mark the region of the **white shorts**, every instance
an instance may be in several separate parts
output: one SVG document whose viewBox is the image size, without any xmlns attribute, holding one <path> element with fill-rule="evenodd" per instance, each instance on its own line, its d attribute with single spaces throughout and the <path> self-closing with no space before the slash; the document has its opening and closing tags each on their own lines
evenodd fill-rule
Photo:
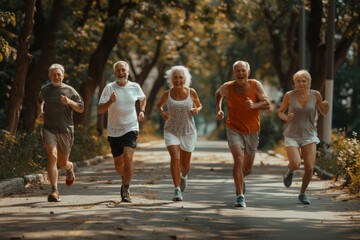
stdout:
<svg viewBox="0 0 360 240">
<path fill-rule="evenodd" d="M 294 138 L 284 137 L 284 139 L 285 147 L 289 147 L 291 146 L 296 147 L 300 147 L 313 143 L 317 144 L 321 142 L 317 136 L 311 136 L 313 137 L 305 138 Z"/>
<path fill-rule="evenodd" d="M 171 133 L 167 131 L 164 131 L 164 138 L 166 146 L 168 147 L 172 145 L 180 145 L 180 148 L 185 151 L 190 152 L 191 152 L 195 149 L 195 145 L 197 138 L 197 134 L 196 132 L 185 136 L 179 137 L 178 137 Z"/>
</svg>

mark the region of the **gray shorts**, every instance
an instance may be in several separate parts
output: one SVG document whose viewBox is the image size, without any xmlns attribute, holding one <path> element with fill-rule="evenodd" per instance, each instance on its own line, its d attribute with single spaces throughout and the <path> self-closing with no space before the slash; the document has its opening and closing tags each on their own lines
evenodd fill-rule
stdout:
<svg viewBox="0 0 360 240">
<path fill-rule="evenodd" d="M 321 142 L 317 136 L 311 136 L 313 137 L 303 138 L 294 138 L 284 137 L 284 139 L 285 147 L 289 147 L 291 146 L 296 147 L 300 147 L 313 143 L 317 144 Z"/>
<path fill-rule="evenodd" d="M 259 143 L 259 131 L 249 134 L 243 134 L 231 129 L 227 128 L 226 131 L 227 135 L 228 145 L 230 147 L 234 145 L 240 145 L 243 150 L 249 155 L 250 155 L 254 156 L 258 147 Z"/>
<path fill-rule="evenodd" d="M 56 146 L 62 154 L 66 154 L 69 155 L 74 142 L 74 133 L 68 132 L 70 133 L 61 133 L 55 134 L 44 128 L 42 130 L 42 138 L 43 144 L 47 144 L 49 145 Z"/>
</svg>

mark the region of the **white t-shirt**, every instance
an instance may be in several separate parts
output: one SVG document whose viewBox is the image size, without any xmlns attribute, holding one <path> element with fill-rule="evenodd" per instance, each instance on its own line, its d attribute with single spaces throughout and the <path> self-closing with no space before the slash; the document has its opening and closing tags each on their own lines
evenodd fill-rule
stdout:
<svg viewBox="0 0 360 240">
<path fill-rule="evenodd" d="M 115 92 L 116 96 L 116 101 L 109 106 L 108 110 L 107 131 L 107 135 L 111 137 L 119 137 L 131 131 L 139 131 L 139 125 L 136 112 L 135 105 L 136 101 L 140 100 L 145 98 L 145 95 L 138 83 L 128 81 L 125 86 L 120 86 L 114 81 L 106 85 L 100 97 L 99 104 L 105 103 L 109 100 L 112 93 Z"/>
</svg>

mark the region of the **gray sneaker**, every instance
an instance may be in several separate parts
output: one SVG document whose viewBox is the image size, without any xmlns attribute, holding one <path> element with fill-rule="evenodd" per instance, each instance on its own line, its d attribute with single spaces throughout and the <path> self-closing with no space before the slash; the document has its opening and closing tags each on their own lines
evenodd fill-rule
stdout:
<svg viewBox="0 0 360 240">
<path fill-rule="evenodd" d="M 180 189 L 176 188 L 174 192 L 174 196 L 172 200 L 175 201 L 183 201 L 183 197 Z"/>
<path fill-rule="evenodd" d="M 290 187 L 292 183 L 293 175 L 294 173 L 289 170 L 291 169 L 288 169 L 285 174 L 283 178 L 283 180 L 285 187 L 289 188 Z"/>
<path fill-rule="evenodd" d="M 130 196 L 130 192 L 128 188 L 121 188 L 123 189 L 122 191 L 121 202 L 126 202 L 131 203 L 132 201 Z"/>
<path fill-rule="evenodd" d="M 239 195 L 236 200 L 234 208 L 235 206 L 235 208 L 240 207 L 244 208 L 246 207 L 245 198 L 244 196 L 240 195 Z"/>
<path fill-rule="evenodd" d="M 310 201 L 309 201 L 304 193 L 300 193 L 298 197 L 299 201 L 303 204 L 307 205 L 310 204 Z"/>
<path fill-rule="evenodd" d="M 180 177 L 180 188 L 181 192 L 184 192 L 187 187 L 188 183 L 187 179 L 187 175 L 185 178 Z"/>
</svg>

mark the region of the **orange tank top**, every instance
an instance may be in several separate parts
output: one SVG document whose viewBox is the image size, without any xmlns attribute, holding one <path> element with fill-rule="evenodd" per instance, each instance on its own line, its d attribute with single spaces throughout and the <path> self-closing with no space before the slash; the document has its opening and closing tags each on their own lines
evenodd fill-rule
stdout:
<svg viewBox="0 0 360 240">
<path fill-rule="evenodd" d="M 249 98 L 255 103 L 259 101 L 256 95 L 256 91 L 255 80 L 249 80 L 250 86 L 249 90 L 245 94 L 241 96 L 235 93 L 235 81 L 229 85 L 229 90 L 227 99 L 228 115 L 226 122 L 226 127 L 236 131 L 243 134 L 248 134 L 256 132 L 260 130 L 260 109 L 248 109 L 245 104 L 246 99 Z"/>
</svg>

